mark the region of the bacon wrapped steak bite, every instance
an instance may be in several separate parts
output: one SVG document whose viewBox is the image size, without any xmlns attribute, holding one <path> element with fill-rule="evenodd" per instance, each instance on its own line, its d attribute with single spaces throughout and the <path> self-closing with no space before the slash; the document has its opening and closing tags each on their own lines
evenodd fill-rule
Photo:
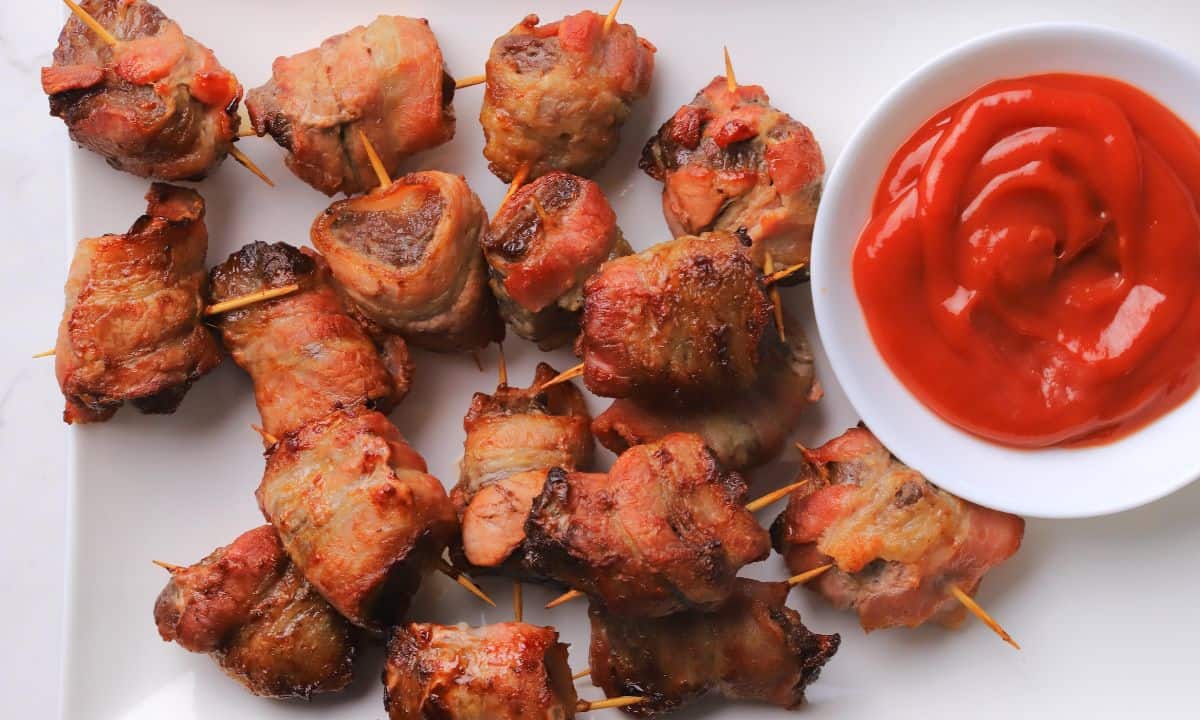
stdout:
<svg viewBox="0 0 1200 720">
<path fill-rule="evenodd" d="M 375 630 L 402 617 L 426 570 L 439 559 L 456 530 L 454 511 L 439 480 L 427 473 L 424 459 L 404 441 L 397 429 L 382 414 L 360 408 L 341 409 L 288 435 L 268 451 L 267 469 L 256 494 L 264 516 L 274 525 L 287 552 L 306 577 L 341 614 L 356 625 Z"/>
<path fill-rule="evenodd" d="M 341 691 L 351 682 L 355 649 L 352 627 L 312 588 L 288 558 L 273 528 L 269 524 L 241 534 L 232 544 L 218 549 L 196 564 L 176 570 L 155 603 L 154 619 L 164 641 L 175 641 L 191 652 L 209 653 L 224 671 L 256 695 L 280 698 L 307 698 L 315 694 Z"/>
<path fill-rule="evenodd" d="M 753 388 L 763 371 L 764 351 L 781 344 L 772 320 L 772 306 L 760 273 L 736 235 L 725 233 L 709 233 L 662 243 L 640 253 L 608 262 L 586 283 L 584 311 L 576 351 L 584 360 L 584 379 L 588 388 L 597 395 L 619 398 L 635 396 L 673 401 L 711 401 Z"/>
<path fill-rule="evenodd" d="M 476 349 L 503 338 L 504 327 L 487 284 L 487 271 L 480 244 L 487 242 L 488 218 L 480 201 L 461 176 L 435 171 L 425 171 L 402 176 L 391 185 L 362 196 L 334 203 L 312 224 L 312 244 L 326 255 L 333 273 L 360 317 L 383 332 L 398 333 L 414 344 L 427 349 L 446 352 Z"/>
<path fill-rule="evenodd" d="M 759 265 L 769 252 L 776 264 L 790 265 L 808 261 L 813 227 L 821 193 L 824 164 L 821 149 L 809 129 L 772 105 L 761 86 L 743 85 L 730 93 L 725 77 L 716 78 L 660 128 L 645 146 L 640 166 L 650 175 L 664 183 L 663 206 L 668 226 L 677 237 L 715 230 L 733 231 L 744 227 L 753 241 L 751 254 Z"/>
<path fill-rule="evenodd" d="M 784 605 L 790 588 L 784 583 L 766 583 L 739 578 L 726 602 L 711 613 L 688 611 L 653 619 L 614 615 L 594 601 L 589 611 L 592 631 L 590 654 L 591 680 L 609 696 L 642 695 L 647 699 L 624 710 L 638 717 L 656 717 L 678 709 L 711 691 L 728 699 L 764 702 L 791 709 L 803 704 L 806 687 L 818 678 L 821 668 L 838 651 L 840 636 L 817 634 L 806 629 L 798 613 Z"/>
<path fill-rule="evenodd" d="M 211 271 L 211 294 L 215 302 L 296 283 L 302 287 L 295 293 L 223 314 L 215 321 L 235 362 L 249 373 L 254 383 L 257 404 L 267 433 L 280 437 L 339 408 L 363 402 L 386 412 L 406 394 L 412 370 L 405 344 L 399 337 L 384 338 L 381 351 L 345 309 L 320 254 L 281 243 L 269 245 L 258 241 L 242 248 Z"/>
<path fill-rule="evenodd" d="M 246 103 L 254 129 L 260 136 L 268 133 L 289 152 L 286 163 L 299 178 L 328 195 L 361 193 L 378 185 L 359 133 L 365 133 L 391 175 L 398 174 L 405 158 L 446 142 L 453 137 L 455 128 L 452 105 L 455 81 L 445 73 L 441 50 L 426 20 L 382 15 L 372 23 L 326 39 L 318 48 L 275 60 L 271 81 L 248 92 Z"/>
<path fill-rule="evenodd" d="M 765 357 L 765 368 L 758 381 L 747 390 L 735 396 L 710 402 L 699 401 L 683 406 L 632 397 L 617 400 L 594 420 L 592 430 L 603 446 L 618 454 L 633 446 L 656 441 L 670 433 L 681 432 L 698 434 L 724 467 L 733 470 L 743 470 L 763 465 L 776 457 L 795 428 L 804 410 L 819 399 L 821 391 L 814 378 L 814 359 L 802 329 L 786 317 L 787 346 L 774 349 Z"/>
<path fill-rule="evenodd" d="M 529 389 L 501 385 L 493 395 L 477 393 L 463 422 L 466 433 L 460 478 L 451 495 L 462 524 L 462 551 L 469 564 L 492 568 L 504 563 L 524 538 L 523 526 L 534 496 L 540 493 L 550 467 L 572 470 L 589 466 L 595 449 L 589 426 L 591 420 L 581 393 L 571 382 L 540 389 L 558 373 L 546 363 L 540 363 Z"/>
<path fill-rule="evenodd" d="M 606 261 L 632 252 L 616 223 L 616 217 L 598 185 L 589 180 L 563 172 L 552 172 L 520 188 L 497 212 L 484 248 L 491 275 L 490 285 L 498 301 L 501 315 L 519 336 L 537 343 L 542 350 L 550 350 L 568 343 L 577 335 L 583 303 L 583 283 Z"/>
<path fill-rule="evenodd" d="M 464 625 L 448 626 L 416 623 L 393 630 L 383 677 L 385 688 L 385 708 L 391 720 L 569 720 L 575 716 L 578 700 L 568 664 L 567 645 L 558 641 L 558 633 L 551 628 L 512 622 L 471 628 Z"/>
<path fill-rule="evenodd" d="M 532 382 L 527 389 L 500 384 L 494 394 L 476 393 L 463 423 L 466 434 L 460 478 L 451 496 L 461 511 L 481 489 L 513 473 L 555 467 L 573 469 L 590 465 L 594 447 L 589 429 L 590 417 L 581 393 L 573 383 L 562 383 L 544 389 L 540 387 L 558 374 L 547 363 L 539 363 Z"/>
<path fill-rule="evenodd" d="M 734 589 L 736 575 L 742 566 L 765 559 L 771 550 L 768 535 L 745 508 L 747 484 L 739 474 L 724 471 L 697 435 L 669 435 L 656 443 L 634 447 L 621 455 L 608 474 L 550 471 L 541 494 L 534 501 L 526 525 L 525 561 L 536 573 L 592 595 L 612 613 L 659 616 L 694 608 L 712 609 L 720 605 Z"/>
<path fill-rule="evenodd" d="M 606 34 L 603 30 L 604 17 L 589 10 L 542 26 L 537 15 L 532 14 L 494 42 L 486 66 L 487 84 L 480 116 L 486 139 L 484 154 L 493 173 L 508 184 L 522 168 L 529 168 L 529 179 L 557 169 L 586 177 L 597 171 L 616 150 L 621 126 L 629 115 L 632 103 L 648 94 L 653 69 L 655 48 L 627 24 L 614 23 Z"/>
<path fill-rule="evenodd" d="M 865 630 L 902 626 L 913 627 L 932 621 L 953 627 L 964 618 L 965 610 L 948 591 L 952 584 L 973 595 L 986 572 L 1019 550 L 1025 522 L 1015 515 L 990 510 L 962 500 L 932 485 L 919 473 L 900 462 L 866 429 L 856 428 L 807 453 L 808 464 L 802 477 L 810 482 L 792 494 L 788 506 L 772 526 L 773 543 L 795 574 L 832 562 L 834 567 L 806 585 L 838 608 L 854 609 Z"/>
<path fill-rule="evenodd" d="M 119 40 L 111 46 L 73 15 L 62 29 L 51 67 L 42 68 L 42 86 L 50 101 L 51 114 L 64 120 L 74 141 L 106 158 L 111 167 L 144 177 L 166 180 L 200 180 L 226 157 L 237 135 L 239 121 L 237 109 L 243 90 L 234 75 L 221 66 L 209 49 L 189 37 L 155 5 L 141 0 L 81 0 L 80 5 Z"/>
<path fill-rule="evenodd" d="M 67 403 L 63 418 L 68 424 L 107 421 L 126 400 L 147 413 L 169 413 L 175 410 L 192 383 L 221 362 L 220 346 L 203 322 L 205 272 L 204 265 L 208 239 L 202 197 L 192 190 L 155 183 L 147 194 L 148 208 L 126 234 L 82 239 L 76 249 L 65 288 L 66 302 L 55 351 L 57 377 Z"/>
</svg>

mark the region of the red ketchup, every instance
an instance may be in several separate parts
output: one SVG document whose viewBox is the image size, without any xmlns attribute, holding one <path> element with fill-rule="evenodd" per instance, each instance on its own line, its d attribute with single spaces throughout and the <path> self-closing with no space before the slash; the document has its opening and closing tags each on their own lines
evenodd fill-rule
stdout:
<svg viewBox="0 0 1200 720">
<path fill-rule="evenodd" d="M 994 442 L 1027 448 L 1102 443 L 1137 430 L 1185 401 L 1200 383 L 1200 138 L 1165 106 L 1137 88 L 1112 79 L 1070 74 L 1052 74 L 1000 81 L 987 85 L 929 120 L 894 155 L 876 193 L 872 218 L 860 237 L 852 262 L 855 288 L 874 341 L 886 362 L 913 394 L 947 421 Z"/>
</svg>

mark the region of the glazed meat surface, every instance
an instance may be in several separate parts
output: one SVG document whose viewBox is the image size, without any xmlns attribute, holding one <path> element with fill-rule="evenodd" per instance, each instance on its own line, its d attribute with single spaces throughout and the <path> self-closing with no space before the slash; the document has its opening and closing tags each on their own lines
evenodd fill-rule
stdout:
<svg viewBox="0 0 1200 720">
<path fill-rule="evenodd" d="M 568 344 L 577 334 L 583 303 L 583 283 L 607 260 L 630 254 L 631 250 L 616 223 L 616 216 L 598 185 L 589 180 L 562 172 L 551 172 L 520 188 L 497 212 L 484 248 L 491 275 L 490 285 L 499 303 L 501 315 L 519 336 L 537 343 L 545 351 Z"/>
<path fill-rule="evenodd" d="M 466 437 L 459 481 L 452 493 L 456 506 L 462 510 L 481 489 L 516 472 L 555 467 L 570 469 L 585 467 L 591 462 L 594 446 L 589 429 L 590 419 L 583 396 L 575 385 L 568 382 L 541 389 L 544 384 L 557 375 L 555 369 L 543 362 L 538 365 L 531 385 L 527 389 L 502 384 L 492 395 L 476 392 L 463 423 Z"/>
<path fill-rule="evenodd" d="M 125 401 L 131 401 L 144 412 L 169 413 L 175 410 L 192 383 L 219 364 L 222 355 L 216 340 L 203 322 L 205 272 L 204 264 L 208 240 L 202 198 L 192 190 L 155 183 L 147 194 L 148 208 L 126 234 L 83 239 L 77 245 L 65 289 L 66 302 L 55 348 L 56 375 L 66 400 L 64 419 L 68 424 L 108 420 Z"/>
<path fill-rule="evenodd" d="M 488 217 L 479 199 L 461 176 L 435 171 L 426 171 L 402 176 L 391 185 L 367 195 L 334 203 L 312 224 L 312 244 L 326 256 L 334 274 L 360 317 L 385 332 L 398 333 L 417 346 L 444 352 L 477 349 L 503 338 L 504 327 L 487 284 L 487 270 L 480 246 L 488 234 Z"/>
<path fill-rule="evenodd" d="M 724 471 L 698 436 L 675 434 L 653 444 L 638 446 L 622 453 L 608 474 L 551 471 L 526 523 L 526 561 L 535 572 L 589 594 L 603 604 L 610 613 L 657 617 L 690 609 L 715 609 L 733 592 L 740 567 L 766 558 L 771 550 L 768 535 L 745 508 L 747 484 L 739 474 Z"/>
<path fill-rule="evenodd" d="M 576 352 L 584 359 L 584 383 L 597 395 L 618 398 L 634 396 L 677 402 L 700 397 L 710 400 L 750 389 L 759 379 L 764 351 L 781 343 L 772 321 L 772 306 L 758 270 L 735 234 L 712 233 L 665 242 L 643 252 L 606 263 L 585 285 L 585 305 Z"/>
<path fill-rule="evenodd" d="M 299 178 L 328 195 L 362 193 L 378 184 L 359 134 L 365 133 L 391 175 L 397 175 L 405 158 L 448 141 L 454 136 L 453 81 L 445 72 L 440 48 L 426 20 L 382 15 L 373 22 L 327 39 L 317 48 L 274 60 L 272 80 L 248 93 L 246 104 L 255 130 L 260 136 L 268 133 L 289 152 L 286 163 Z"/>
<path fill-rule="evenodd" d="M 866 429 L 856 428 L 805 454 L 809 463 L 802 477 L 810 482 L 792 494 L 787 508 L 772 527 L 773 542 L 792 572 L 800 573 L 831 562 L 834 567 L 806 585 L 837 607 L 856 610 L 865 630 L 902 626 L 914 627 L 932 620 L 952 627 L 962 621 L 965 610 L 947 591 L 952 584 L 973 595 L 986 572 L 1019 550 L 1025 522 L 1017 516 L 990 510 L 959 499 L 932 485 L 919 473 L 900 462 Z"/>
<path fill-rule="evenodd" d="M 745 84 L 730 94 L 725 77 L 716 78 L 660 128 L 645 147 L 640 165 L 650 176 L 664 182 L 663 207 L 667 222 L 675 237 L 717 230 L 733 231 L 744 227 L 753 240 L 752 255 L 761 266 L 768 252 L 776 263 L 787 266 L 809 260 L 813 226 L 821 193 L 824 162 L 821 150 L 810 129 L 772 106 L 762 87 Z"/>
<path fill-rule="evenodd" d="M 786 322 L 786 349 L 780 348 L 768 354 L 762 375 L 751 388 L 731 398 L 710 403 L 697 402 L 681 407 L 634 397 L 615 400 L 609 408 L 595 419 L 592 429 L 600 443 L 615 453 L 622 453 L 631 446 L 653 442 L 673 432 L 698 434 L 714 453 L 722 466 L 734 470 L 743 470 L 762 465 L 777 457 L 805 410 L 820 398 L 821 390 L 814 377 L 814 359 L 802 329 L 788 318 Z"/>
<path fill-rule="evenodd" d="M 338 611 L 355 625 L 374 630 L 403 616 L 425 570 L 440 557 L 457 528 L 454 511 L 439 480 L 427 473 L 424 459 L 404 441 L 397 429 L 380 413 L 359 408 L 342 409 L 309 424 L 274 445 L 268 452 L 267 468 L 256 495 L 265 517 L 274 525 L 288 553 L 306 577 Z"/>
<path fill-rule="evenodd" d="M 382 354 L 360 325 L 346 312 L 323 259 L 317 253 L 282 243 L 268 245 L 260 242 L 245 246 L 211 271 L 211 294 L 215 302 L 295 283 L 302 285 L 298 292 L 220 315 L 216 323 L 235 362 L 252 376 L 256 399 L 266 433 L 280 437 L 339 408 L 365 402 L 386 412 L 407 393 L 411 369 L 405 345 L 398 337 L 385 340 Z"/>
<path fill-rule="evenodd" d="M 715 692 L 730 700 L 757 701 L 793 709 L 803 703 L 805 688 L 818 678 L 821 668 L 838 651 L 840 636 L 814 634 L 803 625 L 799 613 L 785 606 L 789 587 L 784 583 L 765 583 L 739 578 L 727 602 L 711 613 L 689 611 L 655 619 L 614 616 L 594 601 L 589 611 L 592 633 L 590 653 L 591 680 L 609 696 L 644 695 L 648 699 L 625 710 L 639 717 L 656 717 L 678 709 L 706 693 Z"/>
<path fill-rule="evenodd" d="M 648 94 L 653 71 L 655 47 L 637 35 L 632 25 L 614 23 L 607 34 L 602 31 L 604 17 L 589 10 L 547 25 L 539 25 L 539 16 L 531 14 L 493 44 L 486 66 L 487 83 L 480 116 L 486 139 L 484 154 L 493 173 L 508 184 L 522 167 L 528 167 L 531 180 L 555 169 L 589 177 L 615 152 L 621 126 L 629 115 L 632 103 Z"/>
<path fill-rule="evenodd" d="M 273 527 L 266 525 L 245 533 L 192 566 L 176 570 L 155 604 L 154 616 L 160 635 L 166 641 L 175 641 L 189 651 L 211 654 L 222 669 L 256 695 L 280 698 L 303 698 L 344 689 L 351 682 L 355 647 L 351 626 L 313 589 L 287 557 Z"/>
<path fill-rule="evenodd" d="M 486 573 L 490 571 L 528 581 L 546 581 L 546 578 L 530 573 L 524 562 L 525 526 L 535 499 L 543 492 L 550 469 L 541 468 L 508 475 L 485 486 L 475 494 L 464 510 L 461 519 L 461 539 L 463 559 L 470 565 L 473 573 Z"/>
<path fill-rule="evenodd" d="M 512 622 L 473 628 L 464 625 L 448 626 L 416 623 L 395 629 L 389 642 L 384 676 L 385 708 L 391 720 L 568 720 L 575 717 L 577 698 L 568 664 L 567 645 L 558 641 L 558 633 L 551 628 Z"/>
<path fill-rule="evenodd" d="M 220 65 L 211 51 L 183 33 L 179 25 L 164 15 L 154 4 L 140 0 L 81 0 L 80 5 L 119 40 L 112 47 L 73 15 L 62 29 L 51 67 L 42 68 L 42 90 L 49 96 L 51 115 L 64 119 L 73 141 L 105 157 L 112 167 L 140 176 L 168 180 L 201 179 L 226 157 L 238 133 L 237 107 L 243 90 L 233 74 Z"/>
<path fill-rule="evenodd" d="M 591 419 L 580 391 L 571 382 L 558 384 L 541 391 L 540 387 L 558 374 L 546 363 L 539 364 L 530 387 L 524 389 L 501 384 L 493 395 L 476 393 L 463 423 L 466 434 L 459 482 L 450 494 L 462 523 L 462 549 L 468 563 L 480 567 L 496 567 L 505 562 L 524 539 L 524 524 L 534 496 L 541 492 L 548 470 L 553 467 L 574 470 L 590 466 L 595 448 L 589 428 Z"/>
</svg>

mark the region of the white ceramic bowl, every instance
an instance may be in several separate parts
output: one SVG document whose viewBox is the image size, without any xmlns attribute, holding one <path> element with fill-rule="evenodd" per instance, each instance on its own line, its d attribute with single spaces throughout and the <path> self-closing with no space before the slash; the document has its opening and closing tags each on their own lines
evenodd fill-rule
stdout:
<svg viewBox="0 0 1200 720">
<path fill-rule="evenodd" d="M 1019 450 L 990 443 L 947 423 L 917 400 L 892 373 L 874 346 L 855 292 L 851 269 L 852 253 L 869 215 L 875 190 L 892 154 L 928 118 L 991 80 L 1060 71 L 1116 77 L 1144 89 L 1195 128 L 1200 128 L 1200 68 L 1173 53 L 1133 35 L 1088 25 L 1052 24 L 1021 27 L 985 36 L 950 51 L 921 68 L 884 98 L 852 137 L 831 173 L 817 220 L 812 257 L 812 278 L 815 312 L 821 338 L 841 385 L 867 425 L 900 458 L 949 491 L 983 505 L 1033 517 L 1082 517 L 1109 514 L 1141 505 L 1176 491 L 1200 475 L 1200 447 L 1193 445 L 1200 422 L 1200 393 L 1169 414 L 1128 437 L 1103 446 L 1069 449 Z"/>
</svg>

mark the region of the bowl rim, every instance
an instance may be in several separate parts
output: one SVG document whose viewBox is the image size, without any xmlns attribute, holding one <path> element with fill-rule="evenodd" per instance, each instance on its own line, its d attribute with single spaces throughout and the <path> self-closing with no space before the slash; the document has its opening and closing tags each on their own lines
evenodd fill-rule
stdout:
<svg viewBox="0 0 1200 720">
<path fill-rule="evenodd" d="M 900 458 L 911 457 L 914 468 L 924 473 L 917 453 L 888 422 L 880 422 L 883 411 L 872 401 L 853 353 L 839 342 L 843 333 L 832 329 L 846 313 L 863 313 L 853 286 L 854 308 L 839 310 L 830 294 L 822 290 L 837 271 L 826 256 L 850 234 L 846 227 L 836 228 L 830 205 L 837 205 L 842 193 L 867 192 L 873 197 L 881 177 L 872 177 L 870 184 L 853 185 L 853 174 L 867 141 L 884 128 L 888 118 L 903 108 L 935 75 L 942 75 L 969 56 L 980 54 L 1010 43 L 1083 37 L 1104 44 L 1119 44 L 1125 49 L 1151 57 L 1158 66 L 1173 65 L 1175 70 L 1192 75 L 1200 89 L 1200 66 L 1180 53 L 1138 35 L 1099 24 L 1080 22 L 1042 22 L 1018 25 L 980 35 L 953 46 L 924 62 L 883 95 L 850 135 L 827 178 L 822 203 L 815 222 L 811 255 L 813 308 L 821 342 L 837 380 L 854 409 L 880 441 Z M 995 509 L 1036 518 L 1078 518 L 1103 516 L 1133 509 L 1168 496 L 1200 478 L 1200 453 L 1176 478 L 1158 484 L 1128 483 L 1150 490 L 1087 503 L 999 497 L 968 481 L 958 482 L 959 473 L 949 482 L 941 475 L 928 477 L 931 481 L 962 498 Z M 1020 453 L 1022 457 L 1068 453 L 1074 457 L 1125 444 L 1131 437 L 1144 436 L 1159 422 L 1200 401 L 1200 392 L 1129 436 L 1098 446 L 1025 450 L 992 443 L 950 423 L 917 399 L 881 356 L 864 322 L 868 345 L 885 369 L 888 382 L 896 386 L 906 406 L 942 425 L 963 441 L 962 447 L 941 449 L 938 453 L 958 452 L 980 442 L 1009 454 Z M 978 86 L 1007 76 L 1001 71 L 979 81 Z M 851 233 L 856 246 L 867 218 L 862 218 L 862 224 Z M 943 108 L 928 106 L 922 117 L 927 117 Z M 914 126 L 905 130 L 904 138 L 918 129 Z M 961 458 L 960 465 L 970 466 L 970 458 Z M 1063 67 L 1063 72 L 1089 72 Z M 1095 72 L 1120 79 L 1120 74 Z M 1195 130 L 1199 125 L 1184 119 Z M 1159 100 L 1176 112 L 1167 100 Z"/>
</svg>

